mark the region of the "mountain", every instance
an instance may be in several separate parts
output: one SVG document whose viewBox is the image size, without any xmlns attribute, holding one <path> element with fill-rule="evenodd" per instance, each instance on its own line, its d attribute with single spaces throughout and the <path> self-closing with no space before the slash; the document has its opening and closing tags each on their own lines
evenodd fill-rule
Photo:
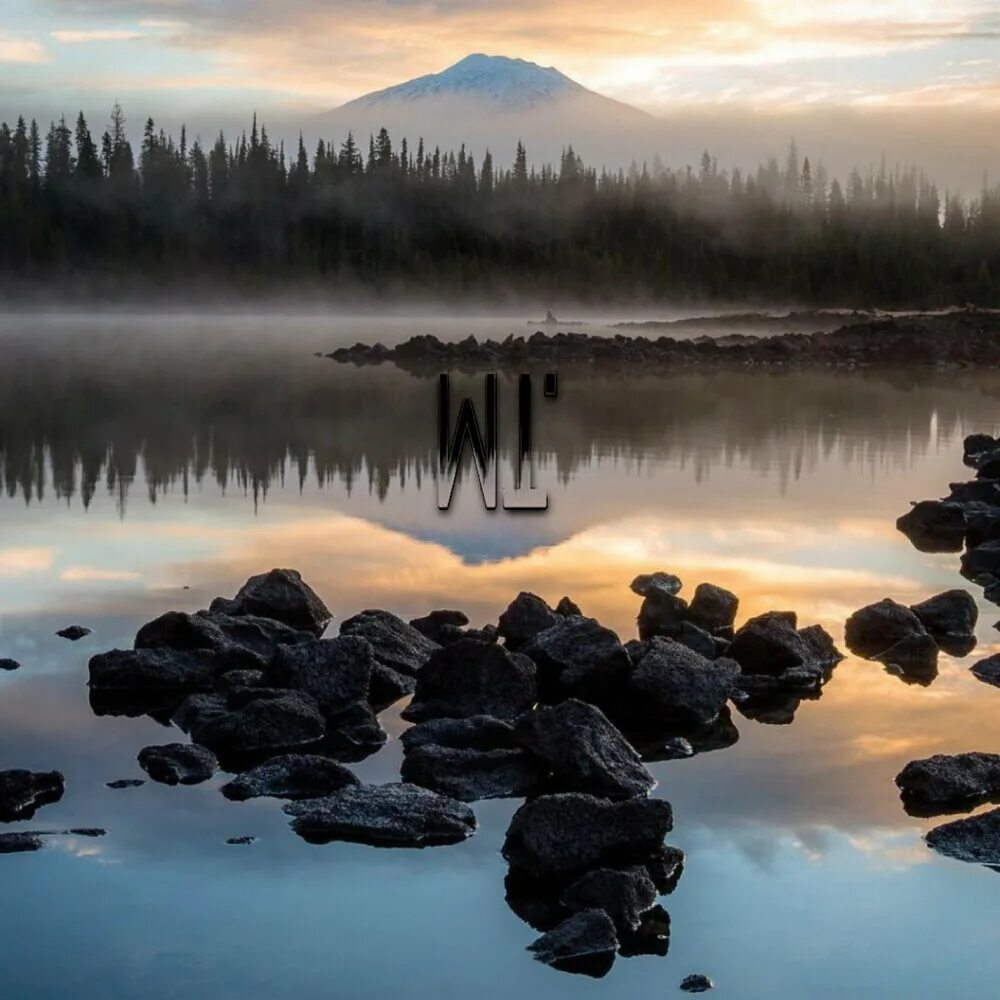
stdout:
<svg viewBox="0 0 1000 1000">
<path fill-rule="evenodd" d="M 517 141 L 523 140 L 533 163 L 557 162 L 563 148 L 571 144 L 588 162 L 617 167 L 658 153 L 661 136 L 658 120 L 644 112 L 590 90 L 553 67 L 544 67 L 521 59 L 473 53 L 440 73 L 430 74 L 359 97 L 314 119 L 308 132 L 338 140 L 351 130 L 360 141 L 384 125 L 397 142 L 405 136 L 413 149 L 421 136 L 429 148 L 456 149 L 462 143 L 479 158 L 488 147 L 502 162 L 512 158 Z"/>
</svg>

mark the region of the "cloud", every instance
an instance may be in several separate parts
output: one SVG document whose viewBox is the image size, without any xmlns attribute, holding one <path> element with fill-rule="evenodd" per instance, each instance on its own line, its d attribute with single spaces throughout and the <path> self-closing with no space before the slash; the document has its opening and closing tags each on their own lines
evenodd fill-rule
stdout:
<svg viewBox="0 0 1000 1000">
<path fill-rule="evenodd" d="M 13 35 L 4 31 L 0 31 L 0 63 L 8 62 L 15 63 L 39 63 L 46 62 L 49 57 L 44 47 L 36 41 Z"/>
<path fill-rule="evenodd" d="M 0 577 L 15 577 L 30 573 L 44 572 L 52 565 L 54 557 L 54 550 L 48 548 L 32 547 L 0 549 Z"/>
<path fill-rule="evenodd" d="M 58 29 L 51 32 L 52 37 L 62 44 L 75 44 L 111 41 L 130 41 L 144 37 L 143 33 L 132 30 L 122 29 L 102 29 L 92 30 Z"/>
<path fill-rule="evenodd" d="M 71 566 L 61 572 L 59 577 L 61 581 L 72 582 L 109 582 L 132 581 L 141 579 L 141 574 L 137 572 L 110 570 L 87 566 Z"/>
</svg>

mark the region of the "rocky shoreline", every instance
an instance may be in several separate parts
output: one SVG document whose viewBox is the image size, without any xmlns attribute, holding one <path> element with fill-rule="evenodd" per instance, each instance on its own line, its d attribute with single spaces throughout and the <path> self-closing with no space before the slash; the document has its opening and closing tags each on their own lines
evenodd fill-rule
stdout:
<svg viewBox="0 0 1000 1000">
<path fill-rule="evenodd" d="M 838 326 L 828 329 L 833 314 L 791 314 L 787 317 L 743 316 L 740 325 L 750 329 L 768 329 L 785 323 L 814 323 L 814 332 L 791 332 L 768 336 L 740 333 L 682 339 L 666 336 L 632 336 L 621 333 L 610 337 L 571 332 L 549 333 L 539 330 L 527 337 L 510 335 L 504 341 L 468 339 L 448 343 L 431 334 L 415 336 L 393 348 L 359 343 L 324 355 L 338 362 L 367 365 L 389 362 L 417 374 L 448 369 L 475 371 L 514 365 L 546 364 L 566 369 L 582 366 L 640 366 L 645 370 L 826 368 L 852 370 L 876 367 L 954 369 L 1000 365 L 1000 311 L 968 308 L 946 312 L 877 316 L 866 314 L 839 317 Z M 651 328 L 685 330 L 700 321 L 684 320 Z"/>
</svg>

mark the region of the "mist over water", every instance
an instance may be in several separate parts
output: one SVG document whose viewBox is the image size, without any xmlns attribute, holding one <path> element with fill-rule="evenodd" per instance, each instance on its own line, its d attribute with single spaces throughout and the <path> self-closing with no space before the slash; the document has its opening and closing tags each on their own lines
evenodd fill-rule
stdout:
<svg viewBox="0 0 1000 1000">
<path fill-rule="evenodd" d="M 662 568 L 679 574 L 687 592 L 706 579 L 740 595 L 740 620 L 768 609 L 795 608 L 802 624 L 823 623 L 841 646 L 846 615 L 886 595 L 908 604 L 961 583 L 955 556 L 919 554 L 892 524 L 912 500 L 939 495 L 969 474 L 960 461 L 963 434 L 1000 429 L 1000 388 L 990 374 L 678 373 L 560 372 L 559 399 L 537 417 L 538 477 L 550 493 L 550 511 L 538 517 L 488 513 L 468 480 L 449 513 L 438 512 L 433 481 L 436 381 L 387 366 L 360 369 L 313 356 L 361 340 L 391 344 L 425 331 L 450 339 L 530 333 L 525 317 L 10 316 L 0 320 L 0 655 L 20 659 L 22 670 L 0 677 L 0 755 L 5 767 L 58 768 L 68 776 L 68 795 L 22 828 L 104 825 L 109 834 L 97 841 L 67 840 L 39 854 L 0 858 L 9 904 L 0 913 L 0 931 L 15 961 L 6 975 L 11 996 L 93 995 L 96 982 L 108 997 L 268 997 L 281 992 L 344 997 L 466 995 L 497 997 L 662 996 L 690 972 L 706 971 L 730 997 L 987 995 L 1000 970 L 994 939 L 995 874 L 936 857 L 919 839 L 932 822 L 906 816 L 891 779 L 911 757 L 994 748 L 998 692 L 974 680 L 966 667 L 999 648 L 993 606 L 980 605 L 979 648 L 964 661 L 946 658 L 930 687 L 908 686 L 873 663 L 847 658 L 821 695 L 763 723 L 733 713 L 738 743 L 693 759 L 649 765 L 676 814 L 672 841 L 689 853 L 678 890 L 662 901 L 672 916 L 670 955 L 620 960 L 607 979 L 587 983 L 540 966 L 523 950 L 535 934 L 506 907 L 499 847 L 515 802 L 477 802 L 478 833 L 458 847 L 406 852 L 339 844 L 311 848 L 292 834 L 275 801 L 230 804 L 217 792 L 223 776 L 198 787 L 108 791 L 103 782 L 137 774 L 137 750 L 179 736 L 148 718 L 96 718 L 87 703 L 86 662 L 93 653 L 129 644 L 139 624 L 169 609 L 196 610 L 271 565 L 298 568 L 340 620 L 365 607 L 384 607 L 409 619 L 434 607 L 462 607 L 476 625 L 494 620 L 519 589 L 533 590 L 554 604 L 564 593 L 627 640 L 640 602 L 627 588 L 634 574 Z M 389 781 L 398 774 L 399 744 L 395 740 L 355 769 L 364 780 Z M 453 391 L 481 399 L 482 378 L 453 373 Z M 94 634 L 72 645 L 52 632 L 77 620 Z M 513 409 L 515 372 L 501 372 L 501 405 Z M 244 833 L 261 838 L 245 851 L 222 843 Z M 397 707 L 382 718 L 391 735 L 401 730 Z"/>
</svg>

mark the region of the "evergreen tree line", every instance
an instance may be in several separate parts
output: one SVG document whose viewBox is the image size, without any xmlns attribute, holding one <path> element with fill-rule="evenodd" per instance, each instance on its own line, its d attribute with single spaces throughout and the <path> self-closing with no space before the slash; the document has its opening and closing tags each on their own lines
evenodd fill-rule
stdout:
<svg viewBox="0 0 1000 1000">
<path fill-rule="evenodd" d="M 51 125 L 43 138 L 35 121 L 0 126 L 0 277 L 7 288 L 68 278 L 113 283 L 136 278 L 169 288 L 189 282 L 263 291 L 312 284 L 338 289 L 360 285 L 373 290 L 490 293 L 507 291 L 680 299 L 803 301 L 832 305 L 926 306 L 967 302 L 1000 305 L 1000 186 L 987 187 L 974 200 L 944 195 L 916 168 L 854 170 L 843 184 L 790 146 L 783 166 L 773 158 L 753 172 L 724 171 L 706 152 L 697 168 L 666 169 L 658 162 L 617 171 L 595 170 L 568 147 L 557 166 L 532 167 L 521 142 L 509 167 L 498 165 L 488 151 L 478 165 L 471 154 L 394 141 L 384 128 L 362 148 L 351 134 L 340 144 L 321 140 L 311 156 L 301 139 L 291 156 L 256 123 L 232 144 L 221 133 L 212 145 L 168 135 L 147 119 L 138 151 L 130 142 L 122 109 L 115 105 L 107 129 L 96 139 L 82 112 L 71 129 L 65 118 Z"/>
</svg>

